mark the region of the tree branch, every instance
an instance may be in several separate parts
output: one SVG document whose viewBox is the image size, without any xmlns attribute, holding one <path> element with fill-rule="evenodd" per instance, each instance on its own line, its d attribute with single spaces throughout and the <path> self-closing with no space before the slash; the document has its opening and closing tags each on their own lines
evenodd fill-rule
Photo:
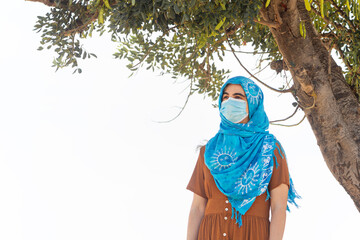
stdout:
<svg viewBox="0 0 360 240">
<path fill-rule="evenodd" d="M 59 1 L 51 0 L 26 0 L 24 1 L 39 2 L 45 4 L 46 6 L 53 7 L 67 11 L 74 13 L 79 12 L 77 11 L 82 10 L 84 14 L 79 20 L 84 20 L 85 19 L 87 20 L 83 23 L 80 21 L 80 25 L 74 28 L 69 29 L 60 34 L 64 36 L 69 36 L 73 34 L 80 33 L 85 29 L 89 26 L 88 25 L 95 21 L 98 17 L 99 12 L 98 10 L 94 13 L 93 13 L 87 9 L 87 6 L 80 3 L 72 3 L 70 6 L 68 0 L 64 1 L 64 0 Z M 111 1 L 110 6 L 112 6 L 116 3 Z"/>
<path fill-rule="evenodd" d="M 275 0 L 273 4 L 274 4 L 274 8 L 275 16 L 276 21 L 279 23 L 280 26 L 283 22 L 279 12 L 279 2 L 280 2 L 279 0 Z"/>
<path fill-rule="evenodd" d="M 345 20 L 354 33 L 357 31 L 355 26 L 353 24 L 349 19 L 349 18 L 346 14 L 334 1 L 335 0 L 328 0 L 337 10 L 340 14 Z"/>
<path fill-rule="evenodd" d="M 225 30 L 227 36 L 229 36 L 235 33 L 237 30 L 238 29 L 243 26 L 243 23 L 239 23 L 241 24 L 235 25 L 230 27 Z"/>
<path fill-rule="evenodd" d="M 50 7 L 56 7 L 56 4 L 54 0 L 26 0 L 24 1 L 38 2 L 42 3 Z"/>
<path fill-rule="evenodd" d="M 259 52 L 253 51 L 255 52 L 241 51 L 234 51 L 236 53 L 252 54 L 254 55 L 257 54 L 268 54 L 272 52 Z M 231 50 L 230 50 L 226 49 L 223 51 L 232 52 Z"/>
<path fill-rule="evenodd" d="M 347 31 L 348 31 L 348 29 L 341 25 L 334 22 L 330 19 L 327 17 L 326 16 L 322 17 L 321 13 L 316 9 L 313 7 L 311 7 L 314 13 L 322 19 L 328 24 L 326 25 L 331 25 L 335 26 L 336 29 L 341 29 Z M 315 3 L 315 5 L 316 3 L 319 8 L 319 6 L 316 1 Z"/>
<path fill-rule="evenodd" d="M 267 68 L 269 65 L 270 67 L 270 63 L 268 63 L 265 67 L 261 69 L 257 72 L 253 75 L 256 75 L 258 74 Z"/>
<path fill-rule="evenodd" d="M 86 22 L 79 26 L 75 28 L 70 29 L 62 33 L 61 35 L 66 36 L 70 36 L 72 34 L 80 33 L 88 27 L 88 25 L 97 20 L 98 16 L 98 11 L 90 17 Z"/>
<path fill-rule="evenodd" d="M 291 92 L 293 91 L 293 87 L 289 88 L 290 89 L 282 90 L 276 89 L 266 84 L 260 80 L 255 76 L 244 66 L 236 55 L 232 46 L 230 43 L 229 39 L 227 39 L 227 41 L 231 49 L 233 54 L 238 62 L 244 69 L 248 74 L 262 84 L 266 87 L 274 91 L 281 93 Z"/>
<path fill-rule="evenodd" d="M 280 27 L 280 24 L 276 22 L 267 21 L 263 20 L 259 20 L 255 19 L 253 21 L 262 25 L 264 25 L 272 28 L 276 28 L 276 29 Z"/>
<path fill-rule="evenodd" d="M 299 105 L 298 105 L 295 110 L 293 114 L 292 113 L 289 117 L 282 119 L 278 120 L 270 121 L 270 123 L 280 122 L 281 121 L 285 121 L 289 119 L 294 116 L 299 108 Z"/>
<path fill-rule="evenodd" d="M 303 122 L 306 117 L 305 113 L 304 116 L 298 123 L 290 125 L 279 124 L 273 123 L 269 123 L 272 125 L 282 126 L 285 127 L 292 127 L 297 126 Z"/>
<path fill-rule="evenodd" d="M 192 69 L 192 75 L 190 79 L 189 93 L 183 106 L 177 115 L 173 118 L 169 120 L 165 121 L 156 121 L 159 123 L 168 123 L 173 121 L 179 117 L 185 108 L 186 107 L 191 95 L 192 95 L 192 89 L 194 78 L 194 67 Z M 195 64 L 192 64 L 193 67 Z"/>
<path fill-rule="evenodd" d="M 85 11 L 87 7 L 80 3 L 72 3 L 69 7 L 69 2 L 68 0 L 64 1 L 65 0 L 60 1 L 50 0 L 24 0 L 26 1 L 37 2 L 42 3 L 47 6 L 52 7 L 54 7 L 65 10 L 70 10 L 68 11 L 74 12 L 78 9 L 82 7 L 83 7 Z"/>
<path fill-rule="evenodd" d="M 316 98 L 317 98 L 314 92 L 313 93 L 312 95 L 313 99 L 313 104 L 311 106 L 307 107 L 300 104 L 298 100 L 297 102 L 298 104 L 304 111 L 304 109 L 307 110 L 314 108 L 316 104 Z"/>
<path fill-rule="evenodd" d="M 225 41 L 226 41 L 227 36 L 230 36 L 236 32 L 237 30 L 238 29 L 243 26 L 243 23 L 239 23 L 241 24 L 231 26 L 231 27 L 226 28 L 225 33 L 225 35 L 220 38 L 220 39 L 215 42 L 214 46 L 220 45 L 221 44 Z"/>
<path fill-rule="evenodd" d="M 335 49 L 339 54 L 341 59 L 342 59 L 346 66 L 351 72 L 353 68 L 352 67 L 348 60 L 346 58 L 343 52 L 340 48 L 338 44 L 335 43 L 334 45 Z"/>
</svg>

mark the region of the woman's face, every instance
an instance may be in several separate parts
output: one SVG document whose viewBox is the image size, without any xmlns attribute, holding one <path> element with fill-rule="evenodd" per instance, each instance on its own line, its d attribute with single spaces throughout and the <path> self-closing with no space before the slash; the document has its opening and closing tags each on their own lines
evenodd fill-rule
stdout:
<svg viewBox="0 0 360 240">
<path fill-rule="evenodd" d="M 249 115 L 248 105 L 248 101 L 247 100 L 246 95 L 241 85 L 237 84 L 230 84 L 225 87 L 222 98 L 222 102 L 226 100 L 230 97 L 234 98 L 235 99 L 240 99 L 245 101 L 246 103 L 246 111 L 248 114 Z M 238 123 L 246 123 L 249 121 L 249 117 L 248 115 L 245 119 Z"/>
</svg>

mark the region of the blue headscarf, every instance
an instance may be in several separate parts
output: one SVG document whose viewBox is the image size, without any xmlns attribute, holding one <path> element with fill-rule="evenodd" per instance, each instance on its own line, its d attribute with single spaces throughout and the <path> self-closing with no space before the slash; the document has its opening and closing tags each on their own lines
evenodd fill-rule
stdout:
<svg viewBox="0 0 360 240">
<path fill-rule="evenodd" d="M 275 157 L 274 151 L 280 144 L 274 136 L 267 131 L 269 125 L 269 121 L 264 109 L 263 101 L 264 97 L 260 88 L 251 80 L 240 76 L 229 79 L 221 88 L 219 99 L 219 110 L 221 107 L 223 92 L 227 85 L 232 84 L 240 84 L 245 92 L 248 104 L 249 116 L 249 120 L 246 124 L 240 123 L 234 123 L 228 120 L 220 113 L 221 119 L 220 129 L 216 135 L 207 143 L 205 151 L 205 163 L 212 175 L 218 188 L 223 194 L 227 196 L 232 207 L 232 215 L 240 226 L 242 225 L 241 216 L 247 212 L 254 202 L 256 197 L 262 194 L 266 191 L 269 199 L 268 187 L 273 171 L 273 157 Z M 288 202 L 296 205 L 295 198 L 299 198 L 294 188 L 292 181 L 290 176 L 290 186 L 288 196 Z M 278 149 L 280 154 L 285 151 Z"/>
</svg>

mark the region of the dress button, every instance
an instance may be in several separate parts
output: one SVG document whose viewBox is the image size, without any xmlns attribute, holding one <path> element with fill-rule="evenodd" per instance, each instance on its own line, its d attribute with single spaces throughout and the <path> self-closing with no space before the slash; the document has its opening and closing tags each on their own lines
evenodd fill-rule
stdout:
<svg viewBox="0 0 360 240">
<path fill-rule="evenodd" d="M 225 217 L 224 216 L 224 220 L 227 220 L 229 218 Z"/>
<path fill-rule="evenodd" d="M 223 233 L 224 238 L 226 235 L 226 233 Z"/>
<path fill-rule="evenodd" d="M 227 200 L 224 202 L 229 203 L 229 201 Z"/>
<path fill-rule="evenodd" d="M 225 208 L 225 211 L 228 211 L 228 208 Z"/>
</svg>

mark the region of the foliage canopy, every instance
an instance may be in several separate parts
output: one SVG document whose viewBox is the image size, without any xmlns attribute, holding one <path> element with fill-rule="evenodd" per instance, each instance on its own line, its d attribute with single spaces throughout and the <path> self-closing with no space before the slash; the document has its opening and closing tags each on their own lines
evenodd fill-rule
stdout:
<svg viewBox="0 0 360 240">
<path fill-rule="evenodd" d="M 247 1 L 237 0 L 214 0 L 210 1 L 196 0 L 125 0 L 31 0 L 42 2 L 52 7 L 45 16 L 39 16 L 35 28 L 42 36 L 40 49 L 54 47 L 56 54 L 53 64 L 57 69 L 67 66 L 71 66 L 80 73 L 77 60 L 81 58 L 88 58 L 96 55 L 85 51 L 81 43 L 82 38 L 91 37 L 94 30 L 101 34 L 107 30 L 111 35 L 111 40 L 118 42 L 119 46 L 114 54 L 116 58 L 125 59 L 129 61 L 128 67 L 134 71 L 144 65 L 149 69 L 159 68 L 165 73 L 169 73 L 175 78 L 182 76 L 191 80 L 191 92 L 206 93 L 213 98 L 217 97 L 218 90 L 229 71 L 224 69 L 218 69 L 215 63 L 217 59 L 222 61 L 225 54 L 229 49 L 228 43 L 237 48 L 247 43 L 252 43 L 255 52 L 267 52 L 265 60 L 274 61 L 282 58 L 270 30 L 271 25 L 262 19 L 261 12 L 271 0 L 258 0 Z M 310 13 L 313 25 L 330 51 L 334 49 L 347 68 L 343 70 L 347 81 L 354 92 L 359 96 L 360 74 L 360 33 L 359 29 L 360 5 L 360 0 L 303 0 L 306 7 Z M 299 29 L 301 36 L 307 38 L 305 28 L 301 22 Z M 286 4 L 279 1 L 280 7 L 287 9 Z"/>
</svg>

